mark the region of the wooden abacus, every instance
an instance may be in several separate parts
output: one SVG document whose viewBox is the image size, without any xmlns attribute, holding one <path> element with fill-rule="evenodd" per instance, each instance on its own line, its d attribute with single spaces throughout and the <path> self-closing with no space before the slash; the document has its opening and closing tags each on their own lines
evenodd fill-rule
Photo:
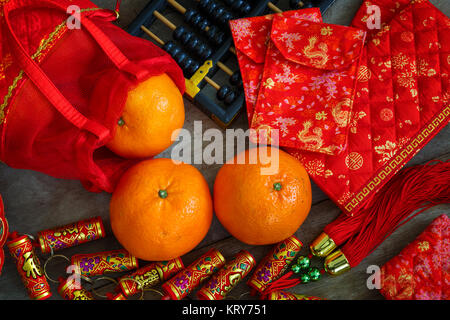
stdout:
<svg viewBox="0 0 450 320">
<path fill-rule="evenodd" d="M 330 7 L 335 0 L 294 0 L 284 1 L 228 0 L 151 0 L 127 29 L 129 33 L 136 36 L 147 36 L 170 54 L 183 70 L 186 80 L 186 95 L 190 99 L 221 126 L 226 127 L 232 122 L 244 105 L 245 100 L 240 73 L 235 58 L 236 53 L 228 24 L 229 20 L 245 17 L 257 16 L 272 13 L 278 13 L 288 9 L 319 7 L 323 13 Z M 218 71 L 224 72 L 228 77 L 229 85 L 221 85 L 215 78 L 220 78 Z M 159 27 L 158 32 L 151 30 L 156 21 L 168 28 L 168 33 Z M 234 60 L 235 70 L 225 62 L 230 59 Z M 215 89 L 216 93 L 212 94 L 207 85 Z M 166 36 L 171 35 L 168 40 L 164 40 L 162 36 Z"/>
</svg>

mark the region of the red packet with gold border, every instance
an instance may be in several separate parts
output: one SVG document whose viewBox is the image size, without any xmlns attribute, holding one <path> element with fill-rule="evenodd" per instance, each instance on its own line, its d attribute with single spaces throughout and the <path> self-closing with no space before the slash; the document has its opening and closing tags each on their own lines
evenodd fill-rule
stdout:
<svg viewBox="0 0 450 320">
<path fill-rule="evenodd" d="M 254 112 L 251 126 L 253 129 L 278 130 L 279 146 L 295 148 L 299 150 L 317 152 L 331 155 L 340 154 L 346 147 L 356 83 L 356 77 L 364 44 L 365 32 L 355 28 L 302 20 L 276 15 L 273 20 L 271 33 L 267 51 L 262 82 Z"/>
</svg>

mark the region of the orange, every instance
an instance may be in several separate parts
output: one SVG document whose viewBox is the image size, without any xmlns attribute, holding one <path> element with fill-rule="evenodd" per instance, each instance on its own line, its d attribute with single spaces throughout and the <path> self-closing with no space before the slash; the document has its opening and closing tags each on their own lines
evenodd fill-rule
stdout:
<svg viewBox="0 0 450 320">
<path fill-rule="evenodd" d="M 172 159 L 158 158 L 141 162 L 129 169 L 121 178 L 112 196 L 110 203 L 110 220 L 112 229 L 115 236 L 125 249 L 138 258 L 149 261 L 158 261 L 169 260 L 180 256 L 192 250 L 205 237 L 210 227 L 213 213 L 211 194 L 207 183 L 201 173 L 193 166 L 180 162 L 175 163 Z"/>
<path fill-rule="evenodd" d="M 106 146 L 115 153 L 125 158 L 146 158 L 159 154 L 170 146 L 173 142 L 171 138 L 175 130 L 182 128 L 184 123 L 185 115 L 183 98 L 178 88 L 170 77 L 166 73 L 152 77 L 141 83 L 135 88 L 129 92 L 123 112 L 118 122 L 113 138 Z"/>
<path fill-rule="evenodd" d="M 261 147 L 245 151 L 226 163 L 219 171 L 216 177 L 214 185 L 214 205 L 216 216 L 229 233 L 242 242 L 252 245 L 263 245 L 277 243 L 293 235 L 305 220 L 310 210 L 312 200 L 310 179 L 304 168 L 298 160 L 283 151 L 279 150 L 278 164 L 275 160 L 269 163 L 270 157 L 277 158 L 273 148 Z M 279 169 L 272 172 L 263 172 L 271 166 Z"/>
</svg>

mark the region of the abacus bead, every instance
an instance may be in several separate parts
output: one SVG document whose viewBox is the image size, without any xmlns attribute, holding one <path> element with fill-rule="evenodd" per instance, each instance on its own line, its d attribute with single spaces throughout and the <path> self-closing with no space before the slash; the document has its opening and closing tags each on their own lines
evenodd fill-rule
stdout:
<svg viewBox="0 0 450 320">
<path fill-rule="evenodd" d="M 208 14 L 212 15 L 212 13 L 218 6 L 219 8 L 219 5 L 213 1 L 210 1 L 205 8 L 205 10 Z"/>
<path fill-rule="evenodd" d="M 180 66 L 182 69 L 183 70 L 187 70 L 192 63 L 193 63 L 193 59 L 189 57 L 187 57 L 180 65 Z"/>
<path fill-rule="evenodd" d="M 193 17 L 192 18 L 190 22 L 194 25 L 196 26 L 200 23 L 203 18 L 200 14 L 198 14 Z"/>
<path fill-rule="evenodd" d="M 209 21 L 203 18 L 195 25 L 201 30 L 202 30 L 206 29 L 209 25 L 210 24 Z"/>
<path fill-rule="evenodd" d="M 222 101 L 223 100 L 225 99 L 229 92 L 231 92 L 231 91 L 230 87 L 226 86 L 222 86 L 217 92 L 217 98 Z"/>
<path fill-rule="evenodd" d="M 240 11 L 240 9 L 245 3 L 245 1 L 241 0 L 236 0 L 231 3 L 231 5 L 232 9 L 236 11 Z"/>
<path fill-rule="evenodd" d="M 171 41 L 167 41 L 169 42 L 166 42 L 162 48 L 164 49 L 162 50 L 164 50 L 170 54 L 171 54 L 172 51 L 175 45 L 175 43 Z"/>
<path fill-rule="evenodd" d="M 173 56 L 174 60 L 178 63 L 176 64 L 182 65 L 184 60 L 188 58 L 187 54 L 181 51 L 179 53 Z"/>
<path fill-rule="evenodd" d="M 233 19 L 233 15 L 231 13 L 227 12 L 225 13 L 218 19 L 220 23 L 224 24 L 228 24 L 226 23 L 230 22 L 228 21 Z"/>
<path fill-rule="evenodd" d="M 237 96 L 236 92 L 232 91 L 231 91 L 225 96 L 225 100 L 224 101 L 226 105 L 230 105 L 235 101 Z"/>
<path fill-rule="evenodd" d="M 176 56 L 177 55 L 181 52 L 182 52 L 181 48 L 179 46 L 175 45 L 174 44 L 173 48 L 170 53 L 172 57 Z"/>
<path fill-rule="evenodd" d="M 242 85 L 242 80 L 241 75 L 239 71 L 235 71 L 231 76 L 230 79 L 230 83 L 235 86 L 239 86 Z"/>
<path fill-rule="evenodd" d="M 201 44 L 200 40 L 196 37 L 193 37 L 189 42 L 185 44 L 188 48 L 189 49 L 193 51 L 197 52 L 197 49 L 196 49 L 200 44 L 201 46 Z"/>
<path fill-rule="evenodd" d="M 176 40 L 180 40 L 186 32 L 187 31 L 185 27 L 181 25 L 181 26 L 176 27 L 176 28 L 173 32 L 173 38 Z"/>
<path fill-rule="evenodd" d="M 185 45 L 189 44 L 195 37 L 195 35 L 191 32 L 186 32 L 181 36 L 180 40 L 179 38 L 178 40 Z"/>
<path fill-rule="evenodd" d="M 252 8 L 250 4 L 248 3 L 246 3 L 241 9 L 241 13 L 245 15 L 247 15 L 251 12 Z"/>
<path fill-rule="evenodd" d="M 211 53 L 212 55 L 212 50 L 209 48 L 203 43 L 199 43 L 199 45 L 195 47 L 195 52 L 201 59 L 205 60 L 210 57 Z"/>
<path fill-rule="evenodd" d="M 219 33 L 220 32 L 218 27 L 214 25 L 213 25 L 209 26 L 209 28 L 207 32 L 206 30 L 206 34 L 209 39 L 211 39 L 215 37 L 217 33 Z"/>
<path fill-rule="evenodd" d="M 215 19 L 219 19 L 221 15 L 222 16 L 225 12 L 226 14 L 226 10 L 222 7 L 216 7 L 213 11 L 212 9 L 211 16 Z"/>
<path fill-rule="evenodd" d="M 212 41 L 214 41 L 214 43 L 219 45 L 223 44 L 226 38 L 225 34 L 223 32 L 219 32 L 213 37 Z"/>
<path fill-rule="evenodd" d="M 199 63 L 195 61 L 193 61 L 193 63 L 189 66 L 186 68 L 186 71 L 188 75 L 188 77 L 191 77 L 200 67 Z"/>
<path fill-rule="evenodd" d="M 185 11 L 184 18 L 185 22 L 190 23 L 191 23 L 193 18 L 198 15 L 198 13 L 195 9 L 189 8 Z"/>
<path fill-rule="evenodd" d="M 212 49 L 211 48 L 206 46 L 205 51 L 204 49 L 203 54 L 202 56 L 205 61 L 207 59 L 210 58 L 213 53 Z"/>
</svg>

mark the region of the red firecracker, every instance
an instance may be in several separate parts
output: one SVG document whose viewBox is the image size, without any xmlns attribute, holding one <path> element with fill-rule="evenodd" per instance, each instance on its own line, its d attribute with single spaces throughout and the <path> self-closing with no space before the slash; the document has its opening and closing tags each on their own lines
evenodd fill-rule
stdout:
<svg viewBox="0 0 450 320">
<path fill-rule="evenodd" d="M 203 288 L 198 291 L 197 295 L 200 300 L 222 300 L 251 270 L 256 265 L 254 258 L 249 252 L 242 249 L 234 258 L 215 274 L 212 277 Z"/>
<path fill-rule="evenodd" d="M 80 274 L 88 277 L 98 275 L 102 275 L 106 272 L 120 272 L 132 270 L 138 268 L 138 260 L 124 249 L 116 250 L 98 253 L 88 254 L 82 254 L 74 255 L 71 260 L 71 264 L 79 268 L 79 272 Z"/>
<path fill-rule="evenodd" d="M 51 295 L 50 288 L 45 276 L 39 260 L 34 251 L 31 239 L 25 235 L 19 236 L 16 231 L 9 236 L 10 240 L 7 244 L 10 252 L 16 263 L 17 269 L 19 273 L 31 299 L 42 300 L 49 298 Z"/>
<path fill-rule="evenodd" d="M 77 282 L 70 278 L 64 279 L 65 278 L 60 278 L 60 284 L 58 288 L 58 291 L 61 296 L 66 300 L 95 300 L 91 292 L 88 291 L 81 287 L 81 285 L 76 283 Z"/>
<path fill-rule="evenodd" d="M 162 287 L 166 295 L 161 299 L 166 300 L 181 300 L 189 294 L 202 282 L 212 275 L 212 274 L 220 269 L 225 263 L 225 259 L 219 251 L 215 249 L 212 249 L 205 253 L 205 254 L 175 276 L 163 284 Z"/>
<path fill-rule="evenodd" d="M 302 247 L 301 241 L 294 236 L 292 236 L 276 245 L 273 249 L 260 263 L 250 279 L 247 283 L 253 290 L 251 291 L 256 291 L 262 294 L 272 281 L 276 280 L 280 275 L 284 273 Z M 252 292 L 254 295 L 256 292 Z"/>
<path fill-rule="evenodd" d="M 141 268 L 129 275 L 126 275 L 119 280 L 119 287 L 123 294 L 127 297 L 135 294 L 139 291 L 138 287 L 138 283 L 140 283 L 142 289 L 147 289 L 152 287 L 162 282 L 167 280 L 175 274 L 184 268 L 183 261 L 179 258 L 168 261 L 160 262 L 155 262 Z M 135 280 L 128 280 L 133 279 Z"/>
<path fill-rule="evenodd" d="M 50 253 L 50 252 L 74 246 L 105 237 L 105 232 L 101 217 L 97 217 L 85 220 L 84 220 L 59 227 L 38 232 L 38 240 L 42 253 Z"/>
</svg>

